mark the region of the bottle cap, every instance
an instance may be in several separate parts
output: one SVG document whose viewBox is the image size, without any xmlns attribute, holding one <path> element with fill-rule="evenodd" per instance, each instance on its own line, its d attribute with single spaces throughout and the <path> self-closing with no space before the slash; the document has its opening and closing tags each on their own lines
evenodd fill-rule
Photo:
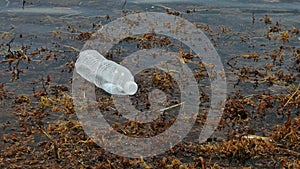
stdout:
<svg viewBox="0 0 300 169">
<path fill-rule="evenodd" d="M 130 95 L 133 95 L 137 92 L 138 86 L 134 81 L 129 81 L 128 83 L 127 81 L 124 87 L 124 92 Z"/>
</svg>

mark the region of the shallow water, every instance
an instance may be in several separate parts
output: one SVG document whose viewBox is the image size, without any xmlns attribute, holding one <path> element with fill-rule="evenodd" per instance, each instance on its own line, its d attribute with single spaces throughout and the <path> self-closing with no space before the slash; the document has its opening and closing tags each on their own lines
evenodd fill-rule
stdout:
<svg viewBox="0 0 300 169">
<path fill-rule="evenodd" d="M 30 44 L 30 49 L 41 48 L 42 46 L 55 49 L 55 43 L 59 43 L 66 47 L 60 47 L 62 50 L 71 49 L 65 46 L 72 46 L 80 50 L 84 42 L 67 40 L 73 35 L 67 31 L 68 27 L 85 31 L 96 30 L 91 26 L 98 23 L 105 24 L 110 22 L 100 18 L 108 14 L 112 20 L 122 16 L 122 7 L 127 10 L 153 11 L 164 12 L 166 7 L 174 9 L 182 12 L 182 16 L 192 22 L 196 22 L 209 24 L 213 30 L 219 25 L 225 26 L 237 32 L 251 32 L 253 37 L 257 34 L 261 34 L 264 30 L 261 26 L 251 25 L 251 18 L 253 14 L 258 18 L 260 18 L 267 14 L 274 20 L 279 20 L 282 24 L 299 27 L 300 23 L 300 3 L 296 0 L 292 1 L 266 0 L 262 2 L 257 0 L 248 1 L 242 0 L 218 1 L 193 0 L 185 1 L 185 3 L 175 0 L 160 0 L 144 1 L 128 0 L 125 4 L 125 1 L 96 1 L 92 0 L 88 1 L 73 0 L 65 2 L 59 0 L 45 1 L 38 1 L 33 0 L 24 4 L 24 10 L 20 1 L 7 0 L 0 2 L 0 33 L 9 32 L 13 34 L 6 39 L 0 39 L 1 44 L 15 37 L 13 45 L 16 49 L 23 44 Z M 43 58 L 35 57 L 30 65 L 20 63 L 22 68 L 26 68 L 18 81 L 12 83 L 7 64 L 0 64 L 1 83 L 7 83 L 8 90 L 12 90 L 19 94 L 24 93 L 30 93 L 31 86 L 26 84 L 33 82 L 31 77 L 37 78 L 51 73 L 57 79 L 61 79 L 56 83 L 64 83 L 71 78 L 71 74 L 66 73 L 60 74 L 58 72 L 66 61 L 70 61 L 76 59 L 73 52 L 63 54 L 67 58 L 56 62 L 46 62 L 38 64 Z M 229 55 L 246 53 L 249 49 L 248 44 L 240 44 L 237 37 L 229 37 L 231 44 L 228 46 L 226 41 L 218 41 L 219 45 L 217 49 L 223 60 L 227 59 Z M 60 39 L 51 35 L 52 31 L 60 31 L 62 35 L 68 37 Z M 4 60 L 7 53 L 3 47 L 0 51 L 1 56 L 0 60 Z M 266 43 L 265 39 L 253 38 L 253 43 Z M 195 8 L 197 12 L 190 14 L 183 13 L 187 10 L 187 9 Z M 299 41 L 292 41 L 293 45 L 300 46 Z M 247 29 L 253 30 L 244 30 L 243 25 L 250 25 Z M 22 34 L 22 39 L 18 37 Z"/>
<path fill-rule="evenodd" d="M 205 6 L 225 7 L 244 8 L 254 8 L 266 10 L 269 10 L 273 8 L 275 9 L 286 10 L 295 10 L 299 11 L 299 8 L 300 2 L 296 0 L 221 0 L 223 1 L 217 0 L 212 0 L 208 1 L 204 0 L 189 0 L 184 2 L 186 3 L 190 3 Z M 127 1 L 130 2 L 138 4 L 144 4 L 142 3 L 149 4 L 159 4 L 163 3 L 167 4 L 178 3 L 182 3 L 182 1 L 178 0 L 129 0 Z"/>
</svg>

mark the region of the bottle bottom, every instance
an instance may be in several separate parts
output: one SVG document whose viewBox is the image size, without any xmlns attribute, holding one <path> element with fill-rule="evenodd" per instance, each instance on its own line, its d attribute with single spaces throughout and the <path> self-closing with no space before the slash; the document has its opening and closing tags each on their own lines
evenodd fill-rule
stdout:
<svg viewBox="0 0 300 169">
<path fill-rule="evenodd" d="M 134 81 L 130 81 L 126 83 L 124 87 L 125 94 L 126 93 L 129 95 L 134 95 L 137 91 L 138 87 L 136 83 Z"/>
</svg>

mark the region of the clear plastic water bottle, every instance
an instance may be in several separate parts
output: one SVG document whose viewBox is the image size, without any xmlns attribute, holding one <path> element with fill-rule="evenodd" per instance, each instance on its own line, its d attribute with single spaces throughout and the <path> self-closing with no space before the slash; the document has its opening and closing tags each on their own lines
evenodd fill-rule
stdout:
<svg viewBox="0 0 300 169">
<path fill-rule="evenodd" d="M 134 82 L 134 78 L 130 71 L 125 67 L 110 60 L 108 60 L 98 52 L 95 50 L 87 50 L 80 52 L 79 57 L 75 64 L 75 68 L 76 72 L 89 82 L 94 83 L 97 87 L 101 88 L 107 92 L 111 94 L 122 95 L 131 95 L 135 94 L 138 88 L 137 84 Z"/>
</svg>

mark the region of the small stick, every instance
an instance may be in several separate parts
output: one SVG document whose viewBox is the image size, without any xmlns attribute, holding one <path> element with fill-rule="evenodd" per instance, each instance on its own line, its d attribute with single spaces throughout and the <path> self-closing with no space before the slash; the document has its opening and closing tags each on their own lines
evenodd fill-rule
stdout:
<svg viewBox="0 0 300 169">
<path fill-rule="evenodd" d="M 66 45 L 63 46 L 69 48 L 70 48 L 74 51 L 76 52 L 80 52 L 80 50 L 79 49 L 72 46 Z"/>
<path fill-rule="evenodd" d="M 287 105 L 297 93 L 298 92 L 300 87 L 300 82 L 296 90 L 291 96 L 288 100 L 284 105 L 282 108 L 282 109 L 286 107 Z"/>
<path fill-rule="evenodd" d="M 183 102 L 176 104 L 169 107 L 158 110 L 162 112 L 176 107 L 180 106 L 184 104 L 184 102 Z"/>
<path fill-rule="evenodd" d="M 24 0 L 22 0 L 22 9 L 24 9 L 26 1 Z"/>
<path fill-rule="evenodd" d="M 122 6 L 122 9 L 123 11 L 127 3 L 127 0 L 125 0 Z"/>
<path fill-rule="evenodd" d="M 60 160 L 60 156 L 58 148 L 58 143 L 53 138 L 50 134 L 45 131 L 43 126 L 40 125 L 42 124 L 38 124 L 38 127 L 47 138 L 53 143 L 54 147 L 54 151 L 55 157 L 59 160 Z"/>
</svg>

